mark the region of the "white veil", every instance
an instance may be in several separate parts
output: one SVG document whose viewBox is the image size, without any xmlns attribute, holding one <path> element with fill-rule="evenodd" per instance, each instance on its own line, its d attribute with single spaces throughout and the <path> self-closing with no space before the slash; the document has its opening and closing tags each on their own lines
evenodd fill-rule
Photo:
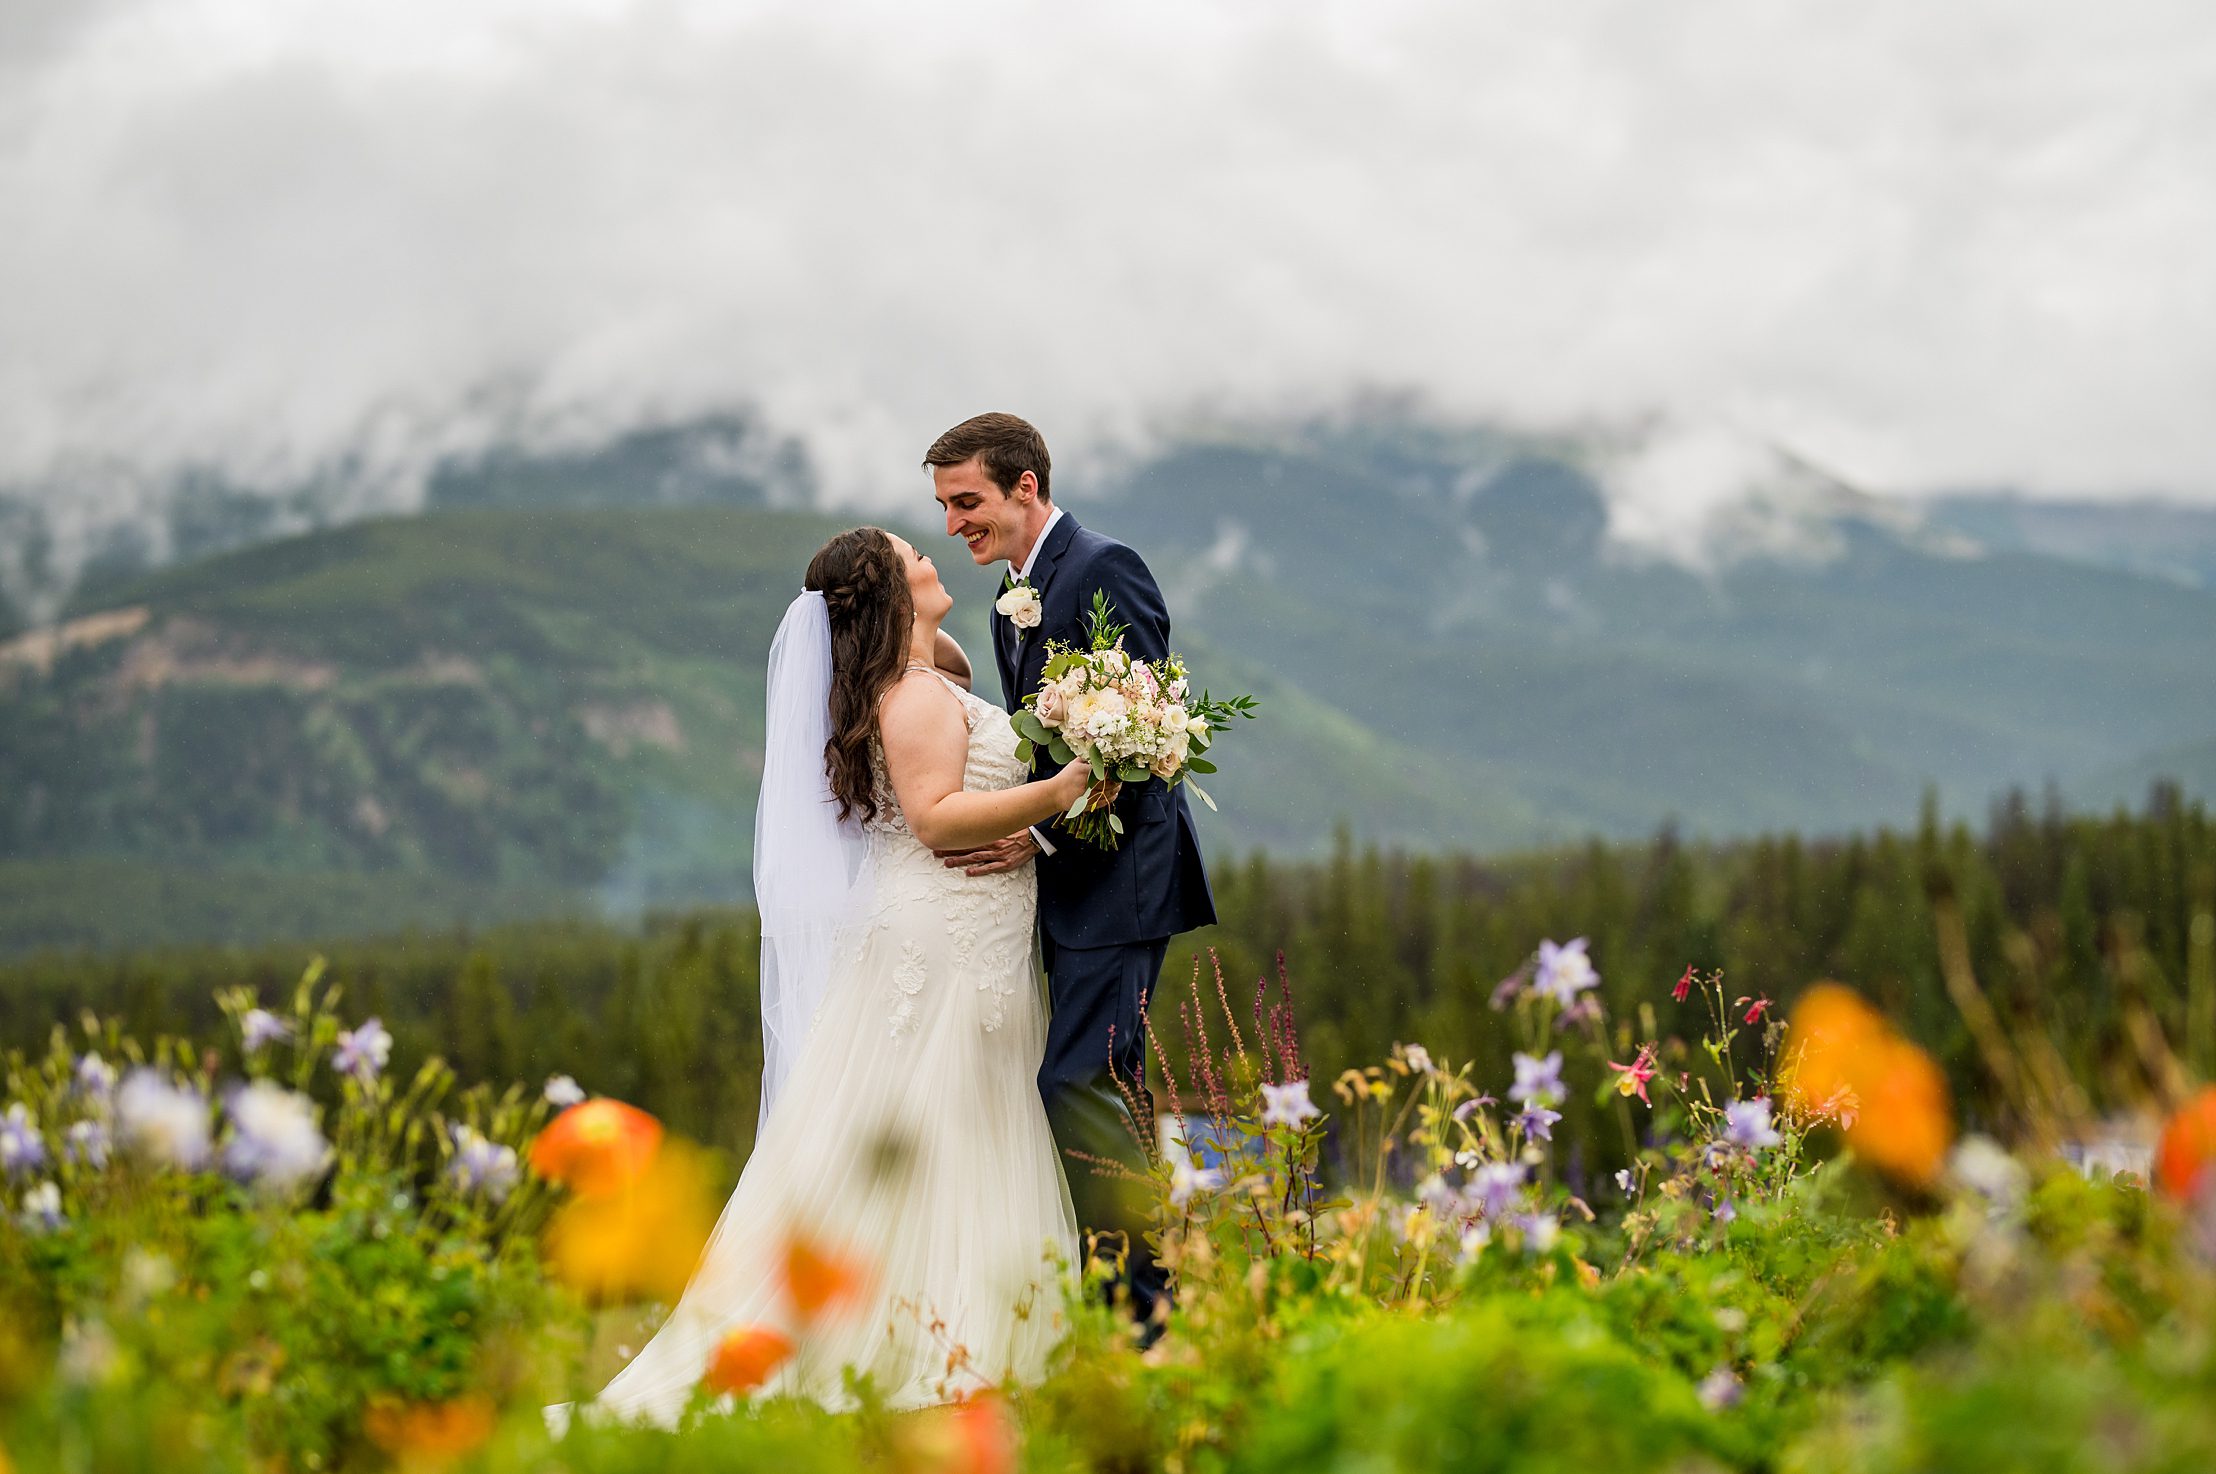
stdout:
<svg viewBox="0 0 2216 1474">
<path fill-rule="evenodd" d="M 823 594 L 805 590 L 789 607 L 776 633 L 769 655 L 763 769 L 755 833 L 753 883 L 761 921 L 761 1007 L 764 1047 L 761 1113 L 765 1121 L 811 1029 L 830 979 L 837 935 L 867 902 L 866 839 L 858 824 L 840 821 L 826 766 L 832 665 L 830 625 Z"/>
</svg>

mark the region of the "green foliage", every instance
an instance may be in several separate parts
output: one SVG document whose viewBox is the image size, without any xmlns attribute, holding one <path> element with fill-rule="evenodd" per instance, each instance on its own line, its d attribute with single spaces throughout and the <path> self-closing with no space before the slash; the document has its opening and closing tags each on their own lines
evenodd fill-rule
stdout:
<svg viewBox="0 0 2216 1474">
<path fill-rule="evenodd" d="M 0 1222 L 0 1448 L 19 1473 L 450 1467 L 493 1474 L 754 1468 L 990 1474 L 992 1438 L 1022 1438 L 1022 1468 L 1274 1474 L 1288 1468 L 1544 1471 L 1645 1467 L 1881 1474 L 1973 1468 L 2156 1471 L 2200 1469 L 2216 1446 L 2216 1283 L 2202 1225 L 2128 1184 L 2090 1181 L 2036 1152 L 2015 1163 L 1984 1145 L 1911 1213 L 1846 1159 L 1817 1162 L 1795 1108 L 1772 1097 L 1783 1131 L 1765 1144 L 1723 1110 L 1769 1083 L 1769 1055 L 1736 1050 L 1728 1011 L 1698 1041 L 1717 1070 L 1698 1086 L 1653 1080 L 1654 1116 L 1686 1139 L 1648 1144 L 1636 1189 L 1581 1212 L 1556 1150 L 1478 1098 L 1467 1068 L 1407 1047 L 1336 1082 L 1337 1121 L 1311 1118 L 1288 998 L 1271 998 L 1253 1032 L 1238 1029 L 1228 991 L 1179 1000 L 1196 1043 L 1169 1082 L 1203 1102 L 1222 1169 L 1203 1182 L 1160 1164 L 1159 1246 L 1180 1287 L 1165 1339 L 1146 1353 L 1092 1284 L 1071 1293 L 1070 1335 L 1050 1376 L 971 1418 L 887 1411 L 859 1384 L 856 1411 L 836 1415 L 774 1397 L 725 1412 L 700 1396 L 680 1433 L 584 1423 L 552 1441 L 538 1410 L 598 1385 L 584 1311 L 543 1279 L 533 1245 L 547 1190 L 528 1178 L 499 1200 L 458 1185 L 443 1143 L 464 1123 L 519 1144 L 545 1116 L 520 1088 L 453 1093 L 444 1063 L 429 1060 L 407 1084 L 378 1070 L 333 1074 L 341 1019 L 314 971 L 274 1015 L 286 1037 L 248 1049 L 249 995 L 217 1000 L 228 1033 L 144 1044 L 105 1028 L 83 1042 L 202 1087 L 230 1073 L 316 1091 L 334 1142 L 328 1173 L 286 1192 L 122 1156 L 104 1168 L 55 1156 L 67 1208 L 60 1223 L 31 1220 L 16 1189 Z M 1563 1093 L 1606 1082 L 1611 1024 L 1589 990 L 1541 971 L 1519 989 L 1508 1015 L 1518 1044 L 1565 1051 Z M 71 1120 L 106 1119 L 66 1039 L 41 1057 L 11 1057 L 6 1088 L 56 1149 Z M 1509 1161 L 1526 1168 L 1514 1201 L 1488 1205 L 1478 1173 Z M 1727 1224 L 1710 1207 L 1726 1183 L 1743 1210 Z M 1394 1161 L 1431 1174 L 1412 1191 L 1392 1182 Z M 1329 1133 L 1356 1172 L 1332 1171 L 1320 1149 Z"/>
</svg>

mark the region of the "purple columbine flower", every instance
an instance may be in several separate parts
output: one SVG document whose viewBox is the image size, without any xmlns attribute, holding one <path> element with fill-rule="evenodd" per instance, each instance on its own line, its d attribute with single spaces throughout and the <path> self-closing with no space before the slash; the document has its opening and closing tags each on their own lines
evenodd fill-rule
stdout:
<svg viewBox="0 0 2216 1474">
<path fill-rule="evenodd" d="M 1726 1196 L 1717 1202 L 1712 1214 L 1714 1221 L 1719 1224 L 1726 1225 L 1736 1220 L 1738 1212 L 1732 1199 Z"/>
<path fill-rule="evenodd" d="M 77 1165 L 96 1171 L 106 1168 L 111 1154 L 111 1136 L 105 1123 L 94 1118 L 74 1122 L 64 1135 L 63 1152 L 66 1159 Z"/>
<path fill-rule="evenodd" d="M 287 1190 L 319 1174 L 330 1158 L 330 1147 L 316 1125 L 313 1105 L 306 1097 L 267 1081 L 254 1081 L 232 1092 L 225 1105 L 233 1130 L 222 1151 L 225 1171 L 238 1180 L 275 1190 Z"/>
<path fill-rule="evenodd" d="M 1597 986 L 1600 980 L 1587 955 L 1588 940 L 1583 937 L 1558 946 L 1550 940 L 1540 943 L 1533 985 L 1534 991 L 1566 1007 L 1573 1003 L 1579 993 Z"/>
<path fill-rule="evenodd" d="M 339 1073 L 350 1076 L 366 1086 L 375 1082 L 389 1061 L 393 1040 L 378 1018 L 372 1016 L 353 1030 L 339 1032 L 331 1064 Z"/>
<path fill-rule="evenodd" d="M 1633 1175 L 1630 1169 L 1619 1169 L 1614 1175 L 1614 1180 L 1620 1191 L 1628 1195 L 1633 1190 Z"/>
<path fill-rule="evenodd" d="M 511 1147 L 495 1143 L 481 1133 L 465 1125 L 456 1125 L 453 1134 L 455 1150 L 449 1164 L 449 1175 L 454 1185 L 465 1194 L 482 1193 L 495 1203 L 503 1202 L 518 1180 L 519 1170 L 516 1154 Z"/>
<path fill-rule="evenodd" d="M 1517 1125 L 1521 1127 L 1527 1139 L 1551 1142 L 1551 1132 L 1553 1125 L 1562 1119 L 1561 1113 L 1536 1102 L 1528 1105 L 1515 1119 Z"/>
<path fill-rule="evenodd" d="M 290 1038 L 293 1032 L 291 1023 L 260 1007 L 254 1007 L 241 1018 L 242 1048 L 248 1054 L 254 1054 L 271 1045 Z"/>
<path fill-rule="evenodd" d="M 1743 1397 L 1743 1386 L 1728 1368 L 1718 1367 L 1699 1383 L 1698 1396 L 1703 1407 L 1712 1412 L 1720 1412 L 1736 1406 Z"/>
<path fill-rule="evenodd" d="M 1279 1125 L 1299 1129 L 1322 1114 L 1310 1100 L 1309 1083 L 1305 1078 L 1276 1085 L 1265 1083 L 1260 1086 L 1265 1106 L 1261 1119 L 1264 1126 Z"/>
<path fill-rule="evenodd" d="M 1525 1170 L 1519 1163 L 1491 1163 L 1478 1170 L 1469 1186 L 1469 1196 L 1478 1214 L 1489 1220 L 1504 1219 L 1518 1203 L 1525 1177 Z"/>
<path fill-rule="evenodd" d="M 211 1151 L 211 1136 L 208 1103 L 195 1092 L 175 1085 L 151 1067 L 136 1068 L 122 1082 L 115 1099 L 120 1138 L 134 1151 L 157 1162 L 190 1171 L 204 1166 Z"/>
<path fill-rule="evenodd" d="M 1531 1214 L 1520 1221 L 1523 1237 L 1523 1246 L 1526 1253 L 1535 1254 L 1545 1253 L 1552 1249 L 1559 1238 L 1560 1228 L 1559 1220 L 1553 1214 Z"/>
<path fill-rule="evenodd" d="M 1563 1057 L 1561 1050 L 1556 1050 L 1541 1058 L 1521 1052 L 1514 1053 L 1515 1082 L 1507 1092 L 1509 1098 L 1521 1104 L 1551 1104 L 1560 1100 L 1565 1093 L 1561 1077 Z"/>
<path fill-rule="evenodd" d="M 97 1109 L 105 1110 L 112 1100 L 117 1083 L 117 1072 L 97 1052 L 88 1052 L 77 1060 L 73 1073 L 74 1087 L 78 1094 L 94 1104 Z"/>
<path fill-rule="evenodd" d="M 1735 1146 L 1754 1152 L 1780 1144 L 1783 1138 L 1772 1126 L 1772 1103 L 1765 1097 L 1750 1101 L 1734 1101 L 1726 1107 L 1724 1137 Z"/>
<path fill-rule="evenodd" d="M 1488 1094 L 1482 1094 L 1458 1104 L 1452 1112 L 1452 1118 L 1459 1122 L 1466 1122 L 1481 1109 L 1497 1104 L 1496 1099 Z"/>
<path fill-rule="evenodd" d="M 565 1074 L 557 1074 L 548 1079 L 543 1090 L 543 1099 L 558 1109 L 566 1109 L 586 1100 L 586 1094 L 573 1078 Z"/>
<path fill-rule="evenodd" d="M 18 1102 L 9 1104 L 4 1117 L 0 1117 L 0 1168 L 10 1177 L 24 1176 L 44 1166 L 48 1155 L 44 1140 L 27 1106 Z"/>
</svg>

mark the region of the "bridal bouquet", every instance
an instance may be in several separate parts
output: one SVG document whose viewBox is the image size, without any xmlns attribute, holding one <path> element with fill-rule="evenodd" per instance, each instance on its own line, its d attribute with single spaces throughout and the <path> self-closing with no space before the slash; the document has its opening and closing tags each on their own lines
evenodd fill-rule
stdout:
<svg viewBox="0 0 2216 1474">
<path fill-rule="evenodd" d="M 1172 788 L 1183 783 L 1212 808 L 1217 806 L 1191 777 L 1217 771 L 1206 756 L 1217 733 L 1234 718 L 1254 718 L 1257 704 L 1250 695 L 1215 701 L 1208 694 L 1192 695 L 1185 665 L 1174 653 L 1154 663 L 1132 658 L 1121 646 L 1126 626 L 1114 622 L 1106 596 L 1095 594 L 1086 649 L 1049 641 L 1041 689 L 1027 697 L 1011 719 L 1018 737 L 1018 758 L 1028 763 L 1042 750 L 1058 765 L 1083 758 L 1092 768 L 1095 782 L 1056 824 L 1077 838 L 1111 849 L 1117 848 L 1124 825 L 1110 807 L 1121 783 L 1159 778 Z"/>
</svg>

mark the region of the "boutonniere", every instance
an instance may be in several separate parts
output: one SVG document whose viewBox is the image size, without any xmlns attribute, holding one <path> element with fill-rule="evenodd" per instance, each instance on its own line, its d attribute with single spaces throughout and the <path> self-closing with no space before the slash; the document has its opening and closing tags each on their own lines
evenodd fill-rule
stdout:
<svg viewBox="0 0 2216 1474">
<path fill-rule="evenodd" d="M 1020 631 L 1038 627 L 1043 619 L 1043 603 L 1040 595 L 1024 578 L 1013 579 L 996 601 L 994 608 Z"/>
</svg>

